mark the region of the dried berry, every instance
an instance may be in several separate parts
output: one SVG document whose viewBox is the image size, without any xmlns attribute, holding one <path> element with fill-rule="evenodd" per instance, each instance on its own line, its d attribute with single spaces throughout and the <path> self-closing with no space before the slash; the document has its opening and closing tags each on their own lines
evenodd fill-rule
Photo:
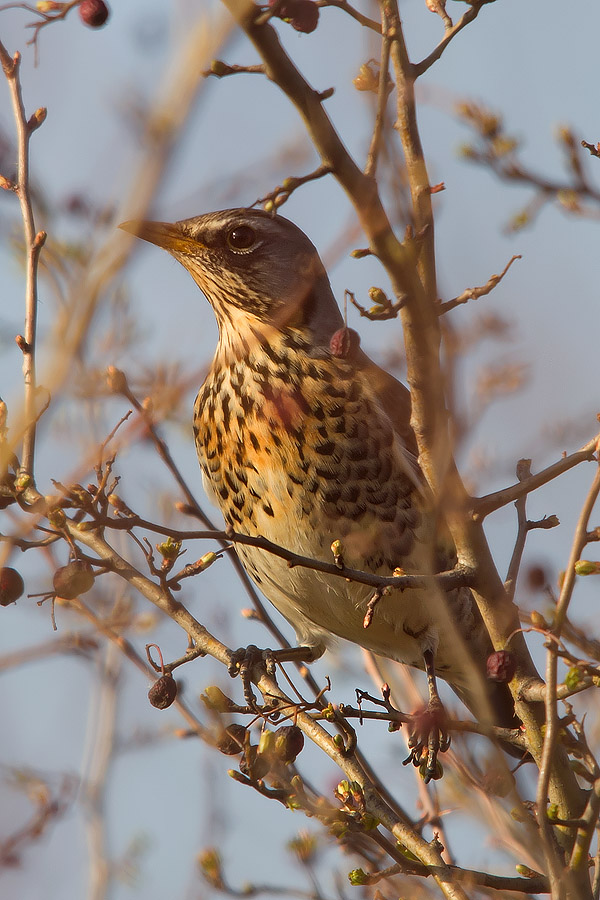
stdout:
<svg viewBox="0 0 600 900">
<path fill-rule="evenodd" d="M 148 691 L 148 698 L 152 706 L 158 709 L 166 709 L 173 703 L 177 695 L 178 690 L 177 683 L 170 673 L 160 676 Z"/>
<path fill-rule="evenodd" d="M 53 585 L 54 591 L 57 596 L 67 600 L 71 600 L 90 590 L 94 583 L 94 574 L 91 565 L 86 561 L 77 559 L 72 561 L 65 566 L 56 570 L 53 580 Z"/>
<path fill-rule="evenodd" d="M 313 0 L 286 0 L 281 5 L 275 15 L 281 19 L 291 24 L 294 29 L 303 33 L 311 33 L 316 29 L 319 18 L 319 8 Z M 269 6 L 274 6 L 277 0 L 269 0 Z"/>
<path fill-rule="evenodd" d="M 222 735 L 217 742 L 217 747 L 222 754 L 229 755 L 235 755 L 243 752 L 246 732 L 246 729 L 240 724 L 233 723 L 226 727 Z"/>
<path fill-rule="evenodd" d="M 259 754 L 256 746 L 249 747 L 249 754 L 245 753 L 240 761 L 239 767 L 241 773 L 254 780 L 262 779 L 270 771 L 270 763 L 267 756 Z"/>
<path fill-rule="evenodd" d="M 24 583 L 22 578 L 18 571 L 10 567 L 2 567 L 0 570 L 0 606 L 7 606 L 15 602 L 22 594 L 24 590 Z"/>
<path fill-rule="evenodd" d="M 278 758 L 286 764 L 293 763 L 304 747 L 304 736 L 299 727 L 293 724 L 288 726 L 283 726 L 276 730 L 273 751 Z"/>
<path fill-rule="evenodd" d="M 341 358 L 348 358 L 352 359 L 356 354 L 360 345 L 360 336 L 355 330 L 344 326 L 336 331 L 332 336 L 330 340 L 330 351 L 334 357 Z"/>
<path fill-rule="evenodd" d="M 514 677 L 516 669 L 516 663 L 513 654 L 505 650 L 500 650 L 492 653 L 487 660 L 487 676 L 490 680 L 502 683 L 508 682 Z"/>
<path fill-rule="evenodd" d="M 104 0 L 82 0 L 79 6 L 79 14 L 83 23 L 89 27 L 94 28 L 99 28 L 105 24 L 109 16 L 109 9 Z"/>
</svg>

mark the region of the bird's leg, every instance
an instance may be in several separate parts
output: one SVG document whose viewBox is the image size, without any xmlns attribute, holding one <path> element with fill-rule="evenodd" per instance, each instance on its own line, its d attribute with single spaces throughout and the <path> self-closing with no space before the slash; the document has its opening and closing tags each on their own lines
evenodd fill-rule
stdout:
<svg viewBox="0 0 600 900">
<path fill-rule="evenodd" d="M 428 685 L 429 698 L 427 707 L 415 717 L 408 743 L 410 754 L 403 764 L 411 762 L 417 767 L 423 766 L 422 772 L 425 783 L 440 777 L 437 758 L 438 753 L 446 751 L 450 745 L 450 737 L 446 729 L 446 713 L 438 693 L 435 674 L 434 655 L 432 650 L 425 650 L 423 656 Z M 424 751 L 427 757 L 423 760 Z"/>
<path fill-rule="evenodd" d="M 274 675 L 277 664 L 283 662 L 312 662 L 321 655 L 318 650 L 304 646 L 282 649 L 274 651 L 270 649 L 261 650 L 254 645 L 249 645 L 234 652 L 228 670 L 230 677 L 240 676 L 242 682 L 244 697 L 248 706 L 256 712 L 260 711 L 256 698 L 252 689 L 252 672 L 255 667 L 262 665 L 268 675 Z"/>
</svg>

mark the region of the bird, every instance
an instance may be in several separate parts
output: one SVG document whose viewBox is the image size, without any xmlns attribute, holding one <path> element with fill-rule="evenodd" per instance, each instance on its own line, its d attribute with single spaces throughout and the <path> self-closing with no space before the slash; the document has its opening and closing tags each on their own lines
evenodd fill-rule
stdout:
<svg viewBox="0 0 600 900">
<path fill-rule="evenodd" d="M 228 527 L 239 534 L 265 539 L 299 555 L 331 563 L 334 548 L 339 565 L 378 575 L 439 573 L 454 557 L 419 465 L 408 389 L 361 351 L 356 333 L 347 328 L 316 248 L 302 230 L 286 218 L 253 207 L 217 211 L 173 223 L 142 221 L 124 223 L 121 228 L 168 251 L 188 271 L 215 311 L 219 334 L 215 356 L 195 401 L 193 430 L 206 493 L 218 506 Z M 450 743 L 439 716 L 441 705 L 435 679 L 439 674 L 479 719 L 508 729 L 519 726 L 508 684 L 486 681 L 486 660 L 494 649 L 470 589 L 464 586 L 442 594 L 434 585 L 374 595 L 373 587 L 306 567 L 294 567 L 260 547 L 236 543 L 236 550 L 247 572 L 263 594 L 291 624 L 308 661 L 319 658 L 335 638 L 343 638 L 386 658 L 426 671 L 429 693 L 426 733 L 412 735 L 412 762 L 425 766 L 425 781 L 437 775 L 437 753 Z"/>
</svg>

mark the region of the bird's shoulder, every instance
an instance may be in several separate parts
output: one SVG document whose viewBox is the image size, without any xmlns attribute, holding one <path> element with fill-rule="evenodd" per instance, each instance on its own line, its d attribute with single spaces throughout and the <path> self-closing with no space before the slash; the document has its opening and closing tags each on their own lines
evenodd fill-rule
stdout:
<svg viewBox="0 0 600 900">
<path fill-rule="evenodd" d="M 389 373 L 379 366 L 362 351 L 358 350 L 355 361 L 357 371 L 364 382 L 375 395 L 385 413 L 388 417 L 395 431 L 400 438 L 407 452 L 413 456 L 416 465 L 418 457 L 418 448 L 414 432 L 411 426 L 411 398 L 409 389 Z"/>
</svg>

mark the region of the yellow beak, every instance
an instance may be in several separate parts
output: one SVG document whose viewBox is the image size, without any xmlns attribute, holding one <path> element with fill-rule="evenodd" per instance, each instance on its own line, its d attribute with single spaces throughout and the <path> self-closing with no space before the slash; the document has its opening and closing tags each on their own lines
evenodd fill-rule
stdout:
<svg viewBox="0 0 600 900">
<path fill-rule="evenodd" d="M 169 223 L 150 221 L 131 220 L 120 224 L 118 227 L 144 240 L 154 244 L 172 253 L 193 254 L 197 253 L 200 246 L 199 242 L 182 232 L 179 223 Z"/>
</svg>

